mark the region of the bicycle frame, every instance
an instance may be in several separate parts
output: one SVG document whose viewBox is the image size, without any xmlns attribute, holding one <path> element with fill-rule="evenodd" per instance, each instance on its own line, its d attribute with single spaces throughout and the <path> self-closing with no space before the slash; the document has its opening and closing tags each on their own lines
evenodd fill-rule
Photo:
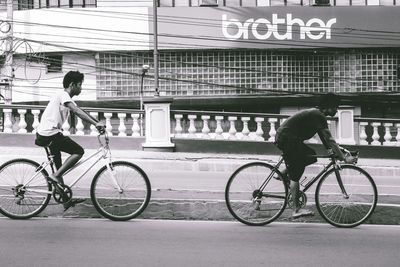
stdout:
<svg viewBox="0 0 400 267">
<path fill-rule="evenodd" d="M 336 161 L 336 160 L 333 156 L 329 155 L 328 156 L 322 155 L 317 155 L 316 158 L 330 158 L 331 160 L 328 165 L 324 166 L 324 168 L 314 177 L 303 186 L 303 192 L 307 192 L 308 189 L 317 181 L 329 170 L 333 167 L 335 170 L 336 177 L 340 188 L 343 194 L 348 199 L 348 195 L 345 189 L 339 172 L 340 166 Z M 261 192 L 263 191 L 270 180 L 277 171 L 279 171 L 279 168 L 284 161 L 283 157 L 281 157 L 278 162 L 274 167 L 273 170 L 261 186 L 260 188 Z"/>
<path fill-rule="evenodd" d="M 121 188 L 117 182 L 113 174 L 109 163 L 111 162 L 111 153 L 108 144 L 108 140 L 104 145 L 100 140 L 100 135 L 99 138 L 99 142 L 102 146 L 100 148 L 86 159 L 80 161 L 67 171 L 66 171 L 64 175 L 69 173 L 78 167 L 95 157 L 98 156 L 94 163 L 93 163 L 79 176 L 70 184 L 68 186 L 71 188 L 83 178 L 85 174 L 87 174 L 99 161 L 103 160 L 104 164 L 107 168 L 111 175 L 112 180 L 118 191 L 122 192 Z M 37 176 L 41 171 L 46 169 L 50 165 L 54 173 L 53 166 L 53 155 L 48 155 L 48 161 L 44 162 L 37 168 L 35 173 L 24 185 L 24 187 L 28 186 Z M 43 193 L 45 191 L 40 190 L 31 189 L 32 192 Z M 108 138 L 106 135 L 106 141 Z M 52 193 L 47 191 L 46 191 L 48 193 Z"/>
</svg>

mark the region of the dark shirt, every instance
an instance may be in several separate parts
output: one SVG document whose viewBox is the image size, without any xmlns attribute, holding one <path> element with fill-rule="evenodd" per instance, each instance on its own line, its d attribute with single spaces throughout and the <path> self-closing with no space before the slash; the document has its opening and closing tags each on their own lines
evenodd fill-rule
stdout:
<svg viewBox="0 0 400 267">
<path fill-rule="evenodd" d="M 313 108 L 311 109 L 303 110 L 290 117 L 278 128 L 277 132 L 277 136 L 300 140 L 302 141 L 307 140 L 313 137 L 318 131 L 328 127 L 326 117 L 319 109 Z"/>
</svg>

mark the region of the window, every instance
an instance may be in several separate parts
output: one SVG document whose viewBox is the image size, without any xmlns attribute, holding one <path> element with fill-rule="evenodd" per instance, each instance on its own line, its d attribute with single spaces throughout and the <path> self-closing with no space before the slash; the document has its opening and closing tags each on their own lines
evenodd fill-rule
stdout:
<svg viewBox="0 0 400 267">
<path fill-rule="evenodd" d="M 60 55 L 49 55 L 45 57 L 44 62 L 47 66 L 47 73 L 55 73 L 62 72 L 62 56 Z"/>
<path fill-rule="evenodd" d="M 68 8 L 78 7 L 82 8 L 83 7 L 96 7 L 97 5 L 97 0 L 18 0 L 21 1 L 35 1 L 39 8 L 60 7 L 70 7 Z"/>
<path fill-rule="evenodd" d="M 218 1 L 216 0 L 199 0 L 199 5 L 202 6 L 218 6 Z"/>
<path fill-rule="evenodd" d="M 34 1 L 32 0 L 18 0 L 18 10 L 22 10 L 33 9 L 34 7 Z"/>
</svg>

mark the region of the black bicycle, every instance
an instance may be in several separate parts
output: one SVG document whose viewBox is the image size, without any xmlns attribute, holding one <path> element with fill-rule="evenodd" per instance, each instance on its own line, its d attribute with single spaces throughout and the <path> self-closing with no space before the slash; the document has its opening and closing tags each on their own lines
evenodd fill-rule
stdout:
<svg viewBox="0 0 400 267">
<path fill-rule="evenodd" d="M 305 192 L 310 189 L 315 182 L 319 181 L 315 190 L 315 204 L 320 215 L 329 223 L 337 227 L 355 227 L 366 221 L 373 213 L 377 203 L 378 196 L 376 184 L 367 172 L 354 164 L 340 164 L 332 153 L 326 156 L 315 156 L 319 158 L 329 158 L 330 162 L 313 178 L 303 184 L 299 201 L 302 208 L 307 204 L 307 196 Z M 289 190 L 289 182 L 278 169 L 284 161 L 281 156 L 276 166 L 263 162 L 254 162 L 243 165 L 234 172 L 229 179 L 225 191 L 225 200 L 230 213 L 239 221 L 248 225 L 263 225 L 273 222 L 283 213 L 287 205 L 292 208 L 293 204 Z M 349 153 L 358 159 L 358 152 L 352 152 L 345 150 L 345 153 Z"/>
</svg>

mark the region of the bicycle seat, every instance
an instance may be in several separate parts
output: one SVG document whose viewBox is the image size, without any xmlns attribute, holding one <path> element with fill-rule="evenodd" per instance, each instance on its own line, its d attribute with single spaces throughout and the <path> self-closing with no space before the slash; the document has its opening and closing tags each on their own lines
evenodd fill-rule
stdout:
<svg viewBox="0 0 400 267">
<path fill-rule="evenodd" d="M 35 140 L 35 145 L 42 147 L 50 147 L 52 143 L 52 141 L 50 142 L 44 142 L 44 141 L 37 138 Z"/>
</svg>

